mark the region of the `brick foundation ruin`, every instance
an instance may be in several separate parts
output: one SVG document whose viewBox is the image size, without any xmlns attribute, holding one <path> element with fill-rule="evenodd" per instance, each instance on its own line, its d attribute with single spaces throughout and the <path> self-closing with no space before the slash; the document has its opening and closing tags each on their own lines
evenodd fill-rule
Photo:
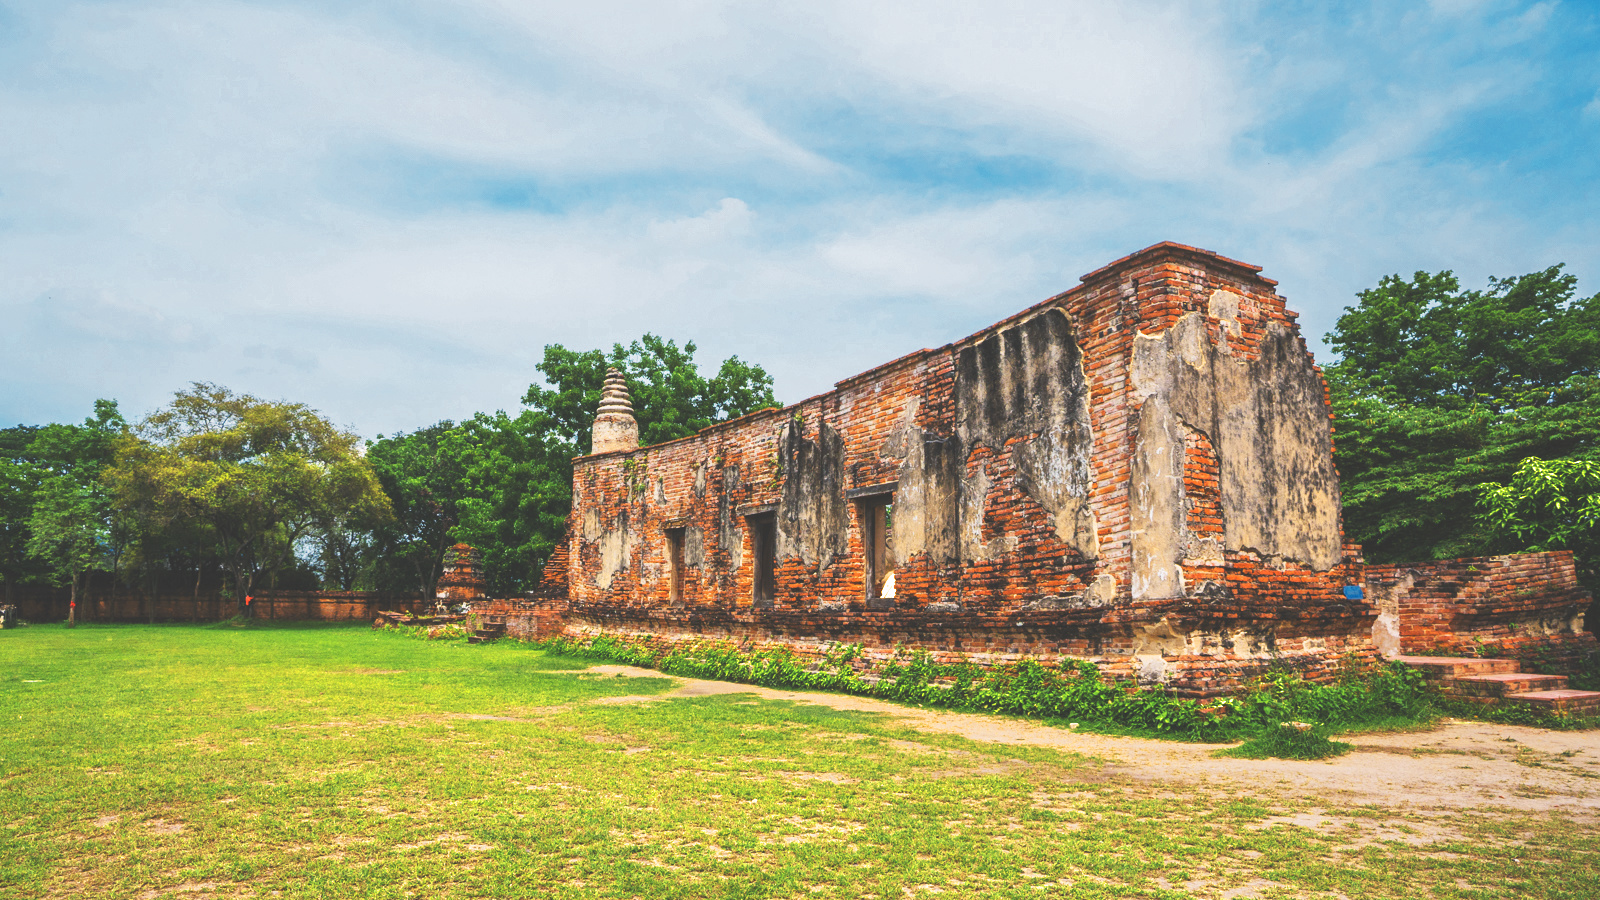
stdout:
<svg viewBox="0 0 1600 900">
<path fill-rule="evenodd" d="M 1578 582 L 1573 558 L 1569 550 L 1367 567 L 1367 583 L 1381 615 L 1373 633 L 1380 650 L 1389 656 L 1415 654 L 1498 657 L 1518 660 L 1542 671 L 1571 670 L 1600 648 L 1593 633 L 1584 629 L 1584 616 L 1592 597 Z"/>
<path fill-rule="evenodd" d="M 1451 597 L 1500 597 L 1508 585 L 1547 597 L 1510 613 L 1470 611 L 1407 621 L 1428 584 L 1443 584 L 1454 568 L 1365 567 L 1358 546 L 1344 543 L 1326 385 L 1281 297 L 1259 268 L 1189 247 L 1164 242 L 1085 275 L 1080 285 L 956 343 L 912 354 L 838 383 L 833 390 L 782 409 L 764 410 L 672 442 L 639 449 L 624 382 L 608 378 L 591 455 L 576 459 L 567 544 L 547 565 L 541 598 L 484 602 L 483 610 L 506 617 L 511 635 L 616 635 L 657 642 L 727 639 L 753 646 L 781 643 L 814 655 L 839 642 L 862 644 L 868 660 L 910 647 L 990 665 L 1027 657 L 1091 659 L 1109 673 L 1195 695 L 1219 694 L 1272 667 L 1291 666 L 1314 678 L 1427 639 L 1440 649 L 1487 623 L 1539 621 L 1538 639 L 1550 646 L 1588 641 L 1570 568 L 1547 554 L 1458 563 L 1510 574 Z"/>
</svg>

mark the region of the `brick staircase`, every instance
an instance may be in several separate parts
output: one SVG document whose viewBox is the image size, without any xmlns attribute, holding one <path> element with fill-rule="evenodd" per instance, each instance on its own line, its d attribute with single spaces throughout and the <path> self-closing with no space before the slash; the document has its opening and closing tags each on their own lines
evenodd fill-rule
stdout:
<svg viewBox="0 0 1600 900">
<path fill-rule="evenodd" d="M 486 643 L 504 637 L 506 633 L 507 625 L 503 616 L 485 616 L 480 626 L 468 639 L 468 644 Z"/>
<path fill-rule="evenodd" d="M 1487 659 L 1460 657 L 1397 656 L 1393 659 L 1421 671 L 1428 680 L 1436 682 L 1445 693 L 1459 699 L 1491 705 L 1506 702 L 1519 703 L 1544 709 L 1549 712 L 1559 712 L 1584 716 L 1600 716 L 1600 692 L 1573 690 L 1566 687 L 1568 677 L 1522 673 L 1518 661 L 1510 659 Z"/>
</svg>

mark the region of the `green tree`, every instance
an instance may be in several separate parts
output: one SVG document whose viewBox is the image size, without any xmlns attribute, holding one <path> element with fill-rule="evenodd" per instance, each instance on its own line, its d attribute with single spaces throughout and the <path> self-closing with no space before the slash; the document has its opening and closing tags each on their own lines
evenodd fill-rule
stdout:
<svg viewBox="0 0 1600 900">
<path fill-rule="evenodd" d="M 452 422 L 443 421 L 414 432 L 379 437 L 367 445 L 367 457 L 391 503 L 394 518 L 375 530 L 369 554 L 374 583 L 379 589 L 417 591 L 424 600 L 434 597 L 444 554 L 455 539 L 450 531 L 458 522 L 458 505 L 467 489 L 466 468 Z"/>
<path fill-rule="evenodd" d="M 234 597 L 242 613 L 248 613 L 246 599 L 256 578 L 296 566 L 302 541 L 316 537 L 336 522 L 382 523 L 390 514 L 389 503 L 353 434 L 340 430 L 303 404 L 265 401 L 211 384 L 197 383 L 189 390 L 177 392 L 172 403 L 143 420 L 132 434 L 119 443 L 116 461 L 106 476 L 119 507 L 145 510 L 151 526 L 208 537 L 213 546 L 195 555 L 214 557 L 231 577 Z"/>
<path fill-rule="evenodd" d="M 1360 292 L 1357 305 L 1346 310 L 1327 339 L 1341 359 L 1331 370 L 1348 390 L 1377 392 L 1380 388 L 1398 402 L 1434 408 L 1462 408 L 1481 404 L 1499 412 L 1526 405 L 1538 394 L 1558 390 L 1575 378 L 1592 378 L 1600 373 L 1600 295 L 1576 300 L 1577 279 L 1558 266 L 1515 278 L 1490 278 L 1487 290 L 1462 290 L 1454 274 L 1417 272 L 1409 282 L 1396 275 L 1384 277 L 1376 288 Z"/>
<path fill-rule="evenodd" d="M 109 506 L 98 482 L 83 482 L 69 473 L 51 475 L 42 484 L 28 522 L 29 532 L 28 553 L 46 564 L 51 583 L 71 585 L 68 626 L 76 623 L 76 604 L 84 575 L 91 570 L 105 568 L 110 560 Z"/>
<path fill-rule="evenodd" d="M 37 485 L 37 472 L 26 453 L 26 447 L 36 429 L 25 426 L 0 431 L 0 579 L 5 583 L 5 602 L 11 603 L 13 586 L 42 574 L 39 563 L 26 552 L 29 535 L 28 522 L 34 508 L 34 495 Z"/>
<path fill-rule="evenodd" d="M 1480 522 L 1486 526 L 1492 539 L 1499 547 L 1515 550 L 1544 550 L 1563 549 L 1572 550 L 1582 578 L 1592 591 L 1600 588 L 1600 460 L 1588 459 L 1545 460 L 1530 456 L 1520 462 L 1508 484 L 1480 484 Z"/>
<path fill-rule="evenodd" d="M 503 412 L 474 415 L 446 437 L 447 450 L 461 467 L 463 487 L 456 505 L 457 521 L 450 533 L 456 539 L 470 544 L 481 551 L 485 578 L 490 591 L 500 595 L 531 590 L 536 586 L 542 567 L 563 534 L 571 502 L 570 436 L 553 429 L 551 419 L 531 409 L 512 417 Z"/>
<path fill-rule="evenodd" d="M 1476 514 L 1481 483 L 1509 483 L 1523 458 L 1593 458 L 1600 454 L 1600 296 L 1577 299 L 1576 280 L 1556 267 L 1516 278 L 1491 279 L 1486 291 L 1462 290 L 1452 273 L 1418 273 L 1409 281 L 1391 275 L 1360 295 L 1326 338 L 1341 358 L 1327 370 L 1336 421 L 1335 441 L 1344 497 L 1346 536 L 1365 545 L 1370 560 L 1386 562 L 1469 555 L 1505 546 L 1503 534 L 1495 538 Z"/>
<path fill-rule="evenodd" d="M 52 564 L 46 564 L 39 555 L 30 553 L 31 523 L 46 482 L 66 477 L 84 491 L 93 490 L 112 457 L 115 443 L 127 427 L 114 400 L 96 400 L 93 413 L 82 425 L 56 424 L 41 426 L 19 426 L 0 430 L 0 579 L 4 579 L 8 600 L 13 584 L 29 581 L 57 582 L 59 578 Z M 112 519 L 108 529 L 108 548 L 114 565 L 129 535 Z M 64 495 L 64 482 L 51 487 L 56 514 Z"/>
<path fill-rule="evenodd" d="M 780 404 L 773 395 L 771 378 L 761 366 L 744 363 L 736 355 L 723 361 L 715 377 L 702 377 L 693 359 L 697 347 L 691 340 L 680 348 L 672 341 L 648 334 L 628 345 L 615 344 L 609 354 L 598 350 L 577 352 L 558 344 L 546 346 L 543 360 L 536 367 L 549 386 L 531 385 L 522 402 L 540 416 L 549 418 L 548 429 L 570 457 L 589 453 L 593 421 L 608 367 L 618 368 L 627 378 L 642 445 L 649 445 L 687 436 L 712 424 Z"/>
</svg>

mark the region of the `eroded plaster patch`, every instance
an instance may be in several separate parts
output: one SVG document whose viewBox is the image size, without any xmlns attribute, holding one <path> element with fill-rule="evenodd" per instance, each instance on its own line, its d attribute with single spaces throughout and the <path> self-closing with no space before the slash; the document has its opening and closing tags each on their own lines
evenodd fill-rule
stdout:
<svg viewBox="0 0 1600 900">
<path fill-rule="evenodd" d="M 965 560 L 987 559 L 1010 548 L 982 539 L 982 521 L 996 483 L 989 464 L 972 455 L 987 447 L 995 458 L 1007 453 L 1019 488 L 1048 512 L 1058 539 L 1084 558 L 1098 558 L 1098 526 L 1087 502 L 1093 477 L 1090 461 L 1093 440 L 1089 422 L 1087 381 L 1073 323 L 1064 311 L 1053 307 L 1016 325 L 991 334 L 959 352 L 956 371 L 956 414 L 958 442 L 969 460 L 960 483 L 961 557 Z"/>
<path fill-rule="evenodd" d="M 630 565 L 633 540 L 626 516 L 620 516 L 600 532 L 597 539 L 600 561 L 600 565 L 595 575 L 595 584 L 603 590 L 609 590 L 616 575 Z"/>
<path fill-rule="evenodd" d="M 1180 564 L 1184 515 L 1182 495 L 1183 483 L 1183 433 L 1181 424 L 1168 407 L 1166 398 L 1158 393 L 1146 398 L 1137 415 L 1136 450 L 1130 475 L 1131 590 L 1134 601 L 1174 598 L 1184 596 L 1184 579 Z"/>
<path fill-rule="evenodd" d="M 1322 381 L 1293 331 L 1275 322 L 1266 326 L 1256 361 L 1232 358 L 1210 343 L 1203 314 L 1192 311 L 1158 335 L 1136 335 L 1130 376 L 1136 393 L 1146 398 L 1140 414 L 1139 440 L 1131 487 L 1143 508 L 1144 535 L 1135 534 L 1135 556 L 1141 541 L 1145 544 L 1144 588 L 1160 590 L 1160 568 L 1181 558 L 1165 555 L 1184 541 L 1171 541 L 1159 530 L 1184 524 L 1168 515 L 1166 494 L 1182 494 L 1182 430 L 1172 430 L 1173 420 L 1211 436 L 1218 462 L 1225 550 L 1258 552 L 1266 562 L 1290 560 L 1327 572 L 1340 562 L 1339 496 Z"/>
</svg>

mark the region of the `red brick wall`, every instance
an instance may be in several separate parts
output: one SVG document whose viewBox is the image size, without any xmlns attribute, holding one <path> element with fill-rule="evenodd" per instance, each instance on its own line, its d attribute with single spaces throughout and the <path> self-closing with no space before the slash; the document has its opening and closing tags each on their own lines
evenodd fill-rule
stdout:
<svg viewBox="0 0 1600 900">
<path fill-rule="evenodd" d="M 212 592 L 196 596 L 186 593 L 131 594 L 125 590 L 111 591 L 107 585 L 97 585 L 94 590 L 81 593 L 76 617 L 79 622 L 211 622 L 231 618 L 238 613 L 236 602 Z M 327 592 L 263 591 L 254 593 L 250 609 L 253 618 L 292 621 L 372 621 L 380 610 L 424 609 L 433 605 L 415 598 L 368 592 Z M 24 620 L 37 622 L 64 621 L 67 613 L 67 590 L 29 585 L 15 588 L 14 600 Z"/>
<path fill-rule="evenodd" d="M 1208 336 L 1240 362 L 1256 359 L 1269 324 L 1294 328 L 1294 316 L 1259 269 L 1189 248 L 1163 244 L 1086 275 L 1083 284 L 953 345 L 917 352 L 838 383 L 835 389 L 781 410 L 766 410 L 656 447 L 584 457 L 576 462 L 566 578 L 573 627 L 622 632 L 722 636 L 749 641 L 848 641 L 885 651 L 899 644 L 955 653 L 1101 658 L 1112 668 L 1131 655 L 1162 657 L 1179 686 L 1208 688 L 1287 658 L 1314 669 L 1347 651 L 1370 655 L 1371 604 L 1343 599 L 1341 587 L 1362 581 L 1359 548 L 1348 547 L 1343 561 L 1327 571 L 1234 550 L 1181 562 L 1187 593 L 1174 599 L 1135 600 L 1130 592 L 1130 473 L 1137 447 L 1132 425 L 1141 399 L 1132 388 L 1130 366 L 1135 334 L 1160 332 L 1191 312 L 1204 314 Z M 1092 438 L 1087 491 L 1097 552 L 1082 553 L 1063 539 L 1058 525 L 1022 483 L 1011 445 L 1038 440 L 1038 433 L 1016 435 L 1001 446 L 966 447 L 955 469 L 964 479 L 988 479 L 980 515 L 963 521 L 985 554 L 918 552 L 898 562 L 894 604 L 868 603 L 858 503 L 845 502 L 843 544 L 814 560 L 791 554 L 778 561 L 774 604 L 762 609 L 752 604 L 753 548 L 743 515 L 777 507 L 794 472 L 780 468 L 797 436 L 822 455 L 833 440 L 843 449 L 839 483 L 827 489 L 842 496 L 902 477 L 907 443 L 948 438 L 957 433 L 956 370 L 962 353 L 1053 308 L 1067 314 L 1081 358 L 1087 425 Z M 1186 438 L 1183 477 L 1188 540 L 1219 539 L 1223 532 L 1218 464 L 1209 436 L 1195 431 Z M 687 550 L 681 603 L 670 603 L 666 529 L 684 529 Z M 1243 297 L 1236 320 L 1225 322 L 1208 312 L 1207 298 L 1220 289 Z M 1156 632 L 1184 635 L 1180 647 Z"/>
<path fill-rule="evenodd" d="M 1385 612 L 1397 615 L 1402 652 L 1415 654 L 1484 655 L 1565 661 L 1595 650 L 1595 638 L 1581 618 L 1593 598 L 1579 583 L 1570 550 L 1487 557 L 1475 557 L 1407 564 L 1367 566 L 1367 582 Z"/>
</svg>

